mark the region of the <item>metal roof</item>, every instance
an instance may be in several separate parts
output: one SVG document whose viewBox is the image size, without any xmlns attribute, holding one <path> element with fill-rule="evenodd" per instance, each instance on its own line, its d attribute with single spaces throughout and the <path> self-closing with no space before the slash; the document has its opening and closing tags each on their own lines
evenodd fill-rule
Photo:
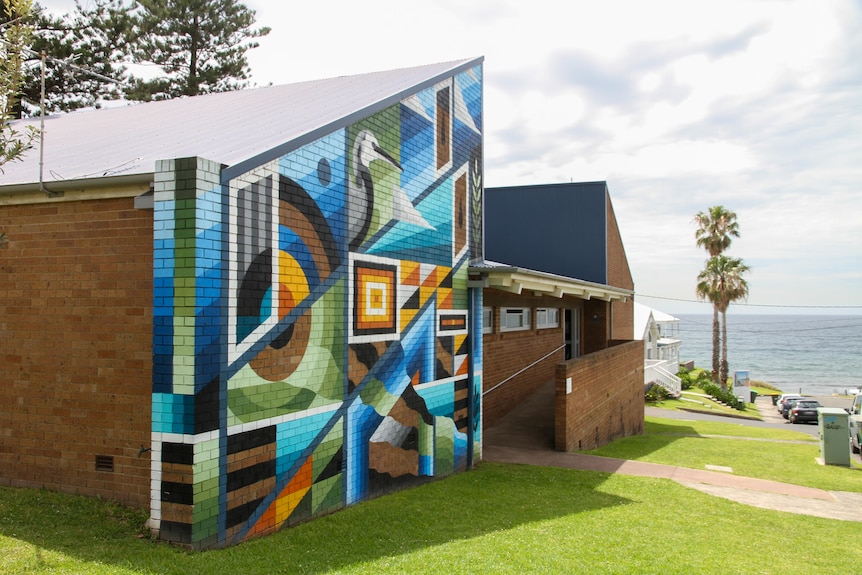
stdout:
<svg viewBox="0 0 862 575">
<path fill-rule="evenodd" d="M 651 317 L 653 317 L 654 310 L 644 305 L 634 301 L 633 325 L 634 329 L 635 339 L 643 340 L 647 332 Z"/>
<path fill-rule="evenodd" d="M 634 291 L 548 273 L 490 261 L 486 261 L 469 266 L 471 272 L 480 274 L 486 279 L 485 283 L 487 287 L 518 294 L 528 291 L 544 295 L 549 295 L 560 298 L 564 296 L 572 296 L 587 300 L 596 299 L 608 302 L 617 301 L 623 301 L 632 296 Z"/>
<path fill-rule="evenodd" d="M 641 337 L 636 335 L 636 339 L 643 339 L 643 336 L 646 332 L 650 316 L 652 316 L 653 321 L 656 325 L 661 324 L 667 325 L 668 324 L 679 323 L 680 319 L 661 311 L 656 310 L 638 302 L 634 302 L 634 328 L 635 334 L 642 333 Z M 680 340 L 672 338 L 663 338 L 659 340 L 660 345 L 663 340 L 665 344 Z"/>
<path fill-rule="evenodd" d="M 60 181 L 139 176 L 153 174 L 156 160 L 196 156 L 234 167 L 240 171 L 274 158 L 388 106 L 450 76 L 480 64 L 482 57 L 401 69 L 298 83 L 78 112 L 46 118 L 44 134 L 44 164 L 42 176 L 46 185 Z M 23 161 L 4 164 L 0 180 L 0 192 L 28 188 L 40 181 L 40 150 L 38 145 L 25 154 Z M 40 126 L 38 118 L 14 122 L 17 130 L 27 125 Z"/>
</svg>

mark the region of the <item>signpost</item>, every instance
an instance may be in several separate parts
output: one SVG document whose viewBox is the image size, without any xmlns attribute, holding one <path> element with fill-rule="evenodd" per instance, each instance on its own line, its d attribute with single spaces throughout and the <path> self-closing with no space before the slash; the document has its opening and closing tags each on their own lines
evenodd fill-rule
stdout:
<svg viewBox="0 0 862 575">
<path fill-rule="evenodd" d="M 740 370 L 734 372 L 733 387 L 733 391 L 735 396 L 742 398 L 745 403 L 751 403 L 751 393 L 749 375 L 749 370 Z"/>
</svg>

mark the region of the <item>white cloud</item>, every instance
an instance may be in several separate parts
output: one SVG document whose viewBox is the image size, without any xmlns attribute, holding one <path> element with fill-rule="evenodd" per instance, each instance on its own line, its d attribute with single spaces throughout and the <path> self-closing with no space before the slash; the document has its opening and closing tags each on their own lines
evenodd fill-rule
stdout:
<svg viewBox="0 0 862 575">
<path fill-rule="evenodd" d="M 302 3 L 247 1 L 272 32 L 249 56 L 255 82 L 277 84 L 484 55 L 486 183 L 491 186 L 607 179 L 639 293 L 693 300 L 694 278 L 704 258 L 694 245 L 692 216 L 717 203 L 738 211 L 743 234 L 732 250 L 752 264 L 752 303 L 859 305 L 862 292 L 862 161 L 862 8 L 856 0 L 728 0 L 721 2 L 693 2 L 689 0 L 523 1 L 442 0 L 408 8 L 401 0 L 325 0 Z M 72 0 L 46 0 L 48 8 L 72 9 Z"/>
</svg>

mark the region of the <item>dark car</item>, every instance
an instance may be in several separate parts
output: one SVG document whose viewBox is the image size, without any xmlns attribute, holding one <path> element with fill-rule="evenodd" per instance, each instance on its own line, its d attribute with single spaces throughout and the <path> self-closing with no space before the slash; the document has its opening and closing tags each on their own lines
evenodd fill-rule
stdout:
<svg viewBox="0 0 862 575">
<path fill-rule="evenodd" d="M 805 398 L 790 398 L 786 399 L 779 410 L 781 414 L 785 419 L 789 419 L 790 411 L 795 404 L 799 401 L 803 400 Z"/>
<path fill-rule="evenodd" d="M 788 418 L 790 422 L 794 424 L 807 421 L 816 422 L 818 421 L 818 408 L 822 406 L 817 400 L 799 400 L 790 408 Z"/>
<path fill-rule="evenodd" d="M 804 397 L 800 395 L 796 394 L 783 394 L 778 397 L 776 404 L 776 408 L 778 412 L 783 414 L 787 403 L 792 400 L 804 399 Z"/>
</svg>

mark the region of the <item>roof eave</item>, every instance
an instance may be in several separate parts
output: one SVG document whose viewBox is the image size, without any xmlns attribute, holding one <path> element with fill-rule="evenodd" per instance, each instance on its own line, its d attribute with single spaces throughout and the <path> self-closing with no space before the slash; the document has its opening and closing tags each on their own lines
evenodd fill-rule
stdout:
<svg viewBox="0 0 862 575">
<path fill-rule="evenodd" d="M 632 291 L 614 287 L 541 272 L 514 267 L 500 267 L 491 268 L 485 267 L 470 267 L 470 273 L 481 274 L 487 281 L 487 287 L 516 294 L 520 294 L 527 290 L 539 295 L 547 295 L 559 298 L 570 296 L 586 300 L 595 299 L 608 302 L 618 301 L 625 302 L 633 295 Z"/>
<path fill-rule="evenodd" d="M 37 182 L 7 185 L 0 185 L 0 205 L 8 205 L 42 203 L 64 201 L 129 197 L 134 197 L 147 192 L 153 184 L 154 173 L 143 173 L 100 177 L 46 182 L 42 183 Z"/>
</svg>

